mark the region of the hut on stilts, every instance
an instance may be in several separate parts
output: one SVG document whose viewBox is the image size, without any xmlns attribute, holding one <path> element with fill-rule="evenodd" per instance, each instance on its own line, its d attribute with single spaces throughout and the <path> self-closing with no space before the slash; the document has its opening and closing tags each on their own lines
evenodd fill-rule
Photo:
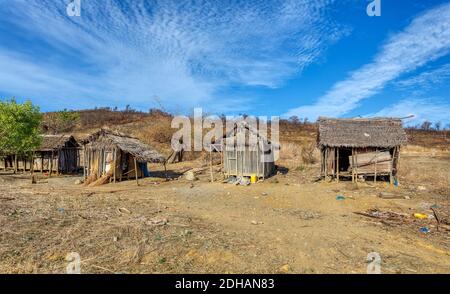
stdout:
<svg viewBox="0 0 450 294">
<path fill-rule="evenodd" d="M 166 161 L 164 156 L 151 147 L 137 139 L 118 132 L 111 131 L 106 129 L 101 130 L 89 136 L 82 141 L 84 148 L 83 154 L 84 158 L 84 170 L 85 184 L 99 185 L 111 182 L 121 181 L 125 179 L 135 179 L 138 185 L 138 179 L 149 176 L 147 165 L 148 162 L 157 163 L 161 163 L 165 166 Z"/>
<path fill-rule="evenodd" d="M 372 177 L 375 183 L 378 177 L 389 177 L 391 183 L 393 183 L 398 171 L 400 155 L 400 147 L 406 144 L 407 140 L 406 133 L 402 126 L 402 119 L 390 118 L 369 118 L 337 119 L 320 117 L 318 121 L 318 136 L 317 141 L 321 154 L 321 175 L 326 178 L 332 177 L 337 181 L 341 178 L 351 178 L 353 182 L 357 182 L 359 178 L 365 178 Z"/>
<path fill-rule="evenodd" d="M 0 169 L 7 170 L 12 170 L 15 172 L 24 172 L 28 171 L 33 172 L 48 172 L 50 176 L 54 173 L 57 174 L 67 174 L 77 172 L 80 165 L 80 159 L 79 154 L 80 146 L 75 138 L 71 135 L 43 135 L 41 146 L 37 149 L 31 152 L 31 156 L 22 154 L 10 154 L 4 155 L 0 161 Z"/>
<path fill-rule="evenodd" d="M 212 152 L 222 152 L 222 157 L 221 161 L 223 165 L 223 170 L 225 177 L 235 176 L 238 177 L 255 177 L 259 179 L 264 179 L 269 177 L 274 174 L 276 170 L 275 165 L 275 158 L 274 154 L 275 150 L 279 150 L 280 146 L 273 143 L 262 135 L 259 131 L 247 123 L 246 122 L 235 123 L 233 129 L 226 134 L 210 146 L 210 156 L 212 156 Z"/>
</svg>

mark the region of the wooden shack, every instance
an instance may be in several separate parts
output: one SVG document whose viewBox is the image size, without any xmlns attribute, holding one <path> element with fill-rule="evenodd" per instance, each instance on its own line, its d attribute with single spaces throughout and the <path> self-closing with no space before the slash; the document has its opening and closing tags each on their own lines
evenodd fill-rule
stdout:
<svg viewBox="0 0 450 294">
<path fill-rule="evenodd" d="M 50 174 L 54 173 L 58 174 L 60 173 L 64 174 L 77 172 L 80 163 L 79 152 L 80 146 L 75 138 L 71 135 L 43 135 L 41 146 L 32 152 L 33 156 L 32 157 L 18 154 L 9 154 L 4 156 L 0 162 L 0 169 L 19 171 L 24 171 L 47 172 Z M 34 163 L 32 168 L 31 163 Z"/>
<path fill-rule="evenodd" d="M 136 179 L 148 176 L 147 165 L 148 162 L 165 164 L 165 157 L 151 147 L 137 139 L 121 133 L 112 131 L 105 129 L 101 130 L 89 136 L 83 140 L 84 149 L 83 153 L 84 159 L 84 173 L 87 184 L 100 180 L 100 184 L 113 181 L 114 182 L 126 179 Z"/>
<path fill-rule="evenodd" d="M 325 118 L 321 117 L 318 121 L 318 146 L 321 152 L 321 174 L 326 178 L 331 177 L 337 180 L 344 177 L 350 178 L 356 182 L 359 177 L 367 178 L 371 177 L 375 182 L 379 176 L 389 177 L 391 184 L 394 180 L 398 171 L 400 155 L 400 147 L 406 144 L 407 140 L 406 133 L 403 128 L 401 119 L 389 118 L 365 118 L 341 119 Z"/>
<path fill-rule="evenodd" d="M 222 152 L 223 169 L 225 176 L 249 177 L 254 176 L 258 178 L 263 179 L 270 177 L 276 170 L 275 166 L 274 151 L 280 148 L 279 144 L 274 144 L 258 132 L 259 131 L 246 123 L 235 123 L 233 129 L 227 133 L 224 137 L 212 144 L 212 148 Z"/>
</svg>

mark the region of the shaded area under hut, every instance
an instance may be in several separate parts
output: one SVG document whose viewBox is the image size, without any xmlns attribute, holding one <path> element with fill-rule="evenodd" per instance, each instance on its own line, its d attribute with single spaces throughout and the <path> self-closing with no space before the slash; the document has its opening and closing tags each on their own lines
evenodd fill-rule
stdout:
<svg viewBox="0 0 450 294">
<path fill-rule="evenodd" d="M 372 177 L 375 182 L 379 176 L 388 177 L 393 184 L 398 171 L 400 155 L 400 147 L 407 143 L 406 133 L 403 128 L 401 119 L 391 118 L 370 118 L 337 119 L 320 117 L 318 121 L 319 125 L 317 143 L 321 153 L 321 175 L 326 178 L 331 177 L 339 181 L 340 178 L 351 178 L 355 182 L 360 178 Z"/>
</svg>

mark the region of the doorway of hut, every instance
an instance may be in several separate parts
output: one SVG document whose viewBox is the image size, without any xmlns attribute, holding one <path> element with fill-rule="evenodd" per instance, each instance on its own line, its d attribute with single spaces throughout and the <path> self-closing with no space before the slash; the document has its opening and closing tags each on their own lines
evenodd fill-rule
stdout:
<svg viewBox="0 0 450 294">
<path fill-rule="evenodd" d="M 350 148 L 339 148 L 338 156 L 339 164 L 339 173 L 343 174 L 344 173 L 349 171 L 350 166 L 350 162 L 349 158 L 351 158 L 352 153 L 352 149 Z"/>
</svg>

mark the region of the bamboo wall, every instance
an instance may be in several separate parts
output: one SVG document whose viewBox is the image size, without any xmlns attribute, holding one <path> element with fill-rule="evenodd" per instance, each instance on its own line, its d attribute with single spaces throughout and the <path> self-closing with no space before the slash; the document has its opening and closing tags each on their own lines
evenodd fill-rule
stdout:
<svg viewBox="0 0 450 294">
<path fill-rule="evenodd" d="M 261 162 L 262 151 L 258 148 L 254 149 L 247 147 L 242 150 L 226 150 L 226 147 L 223 153 L 224 159 L 224 167 L 225 173 L 229 176 L 248 176 L 255 175 L 260 178 L 266 178 L 273 174 L 275 170 L 275 166 L 273 158 L 273 152 L 269 152 L 271 153 L 265 155 L 272 158 L 271 162 Z"/>
<path fill-rule="evenodd" d="M 137 170 L 137 177 L 140 178 L 144 177 L 144 173 L 140 167 L 139 162 L 135 162 L 135 158 L 130 154 L 123 151 L 117 148 L 93 148 L 86 146 L 83 153 L 84 163 L 84 171 L 85 177 L 95 174 L 98 178 L 109 173 L 113 181 L 136 178 L 136 170 Z M 135 169 L 135 163 L 136 163 L 137 169 Z"/>
<path fill-rule="evenodd" d="M 41 151 L 35 152 L 33 160 L 29 157 L 23 156 L 17 156 L 17 160 L 13 154 L 0 159 L 0 170 L 30 171 L 33 169 L 36 172 L 72 173 L 76 172 L 80 165 L 79 152 L 78 148 L 63 148 L 55 151 Z M 31 166 L 33 161 L 33 167 Z"/>
</svg>

